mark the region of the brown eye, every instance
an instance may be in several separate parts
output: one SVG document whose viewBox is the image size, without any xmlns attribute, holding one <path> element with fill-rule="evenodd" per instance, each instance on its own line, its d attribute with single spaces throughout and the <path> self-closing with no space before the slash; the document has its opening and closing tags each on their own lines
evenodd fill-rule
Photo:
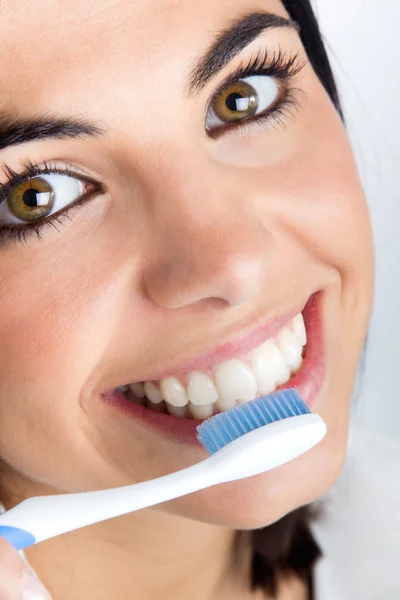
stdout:
<svg viewBox="0 0 400 600">
<path fill-rule="evenodd" d="M 259 104 L 257 92 L 252 86 L 244 81 L 237 82 L 229 86 L 220 93 L 217 97 L 213 106 L 216 116 L 224 122 L 232 122 L 253 116 L 256 112 Z"/>
<path fill-rule="evenodd" d="M 212 130 L 220 126 L 237 122 L 253 117 L 264 112 L 268 112 L 276 103 L 280 96 L 280 89 L 278 84 L 275 79 L 269 76 L 251 76 L 236 82 L 227 84 L 217 95 L 210 106 L 207 117 L 206 128 Z"/>
<path fill-rule="evenodd" d="M 65 174 L 45 174 L 31 178 L 25 182 L 17 184 L 10 190 L 0 206 L 0 225 L 29 223 L 42 221 L 51 215 L 64 209 L 67 205 L 71 204 L 81 197 L 91 184 L 85 182 L 78 178 Z"/>
<path fill-rule="evenodd" d="M 46 217 L 52 209 L 54 202 L 54 191 L 50 184 L 42 177 L 37 177 L 16 186 L 9 194 L 7 198 L 7 205 L 12 214 L 23 221 L 34 221 Z"/>
</svg>

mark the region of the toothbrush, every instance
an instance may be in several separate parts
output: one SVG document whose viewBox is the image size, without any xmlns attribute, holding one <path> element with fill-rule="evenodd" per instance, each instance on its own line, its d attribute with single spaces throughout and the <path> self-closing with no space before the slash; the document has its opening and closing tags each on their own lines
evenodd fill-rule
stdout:
<svg viewBox="0 0 400 600">
<path fill-rule="evenodd" d="M 268 396 L 259 398 L 216 415 L 205 421 L 197 427 L 198 438 L 210 455 L 201 462 L 177 472 L 148 481 L 117 488 L 81 493 L 33 497 L 25 500 L 0 516 L 0 535 L 8 540 L 18 551 L 47 539 L 92 524 L 151 506 L 222 483 L 238 480 L 268 471 L 296 458 L 318 444 L 325 436 L 326 426 L 321 417 L 311 412 L 294 389 L 287 389 Z"/>
</svg>

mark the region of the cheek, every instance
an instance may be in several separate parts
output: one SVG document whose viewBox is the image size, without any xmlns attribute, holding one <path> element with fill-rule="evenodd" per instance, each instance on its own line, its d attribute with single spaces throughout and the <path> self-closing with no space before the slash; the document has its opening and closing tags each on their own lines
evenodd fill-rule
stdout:
<svg viewBox="0 0 400 600">
<path fill-rule="evenodd" d="M 288 236 L 296 243 L 298 248 L 307 253 L 310 260 L 330 269 L 340 277 L 342 286 L 355 296 L 364 295 L 363 305 L 367 305 L 371 302 L 374 272 L 374 263 L 370 217 L 367 202 L 362 188 L 354 158 L 344 127 L 334 107 L 320 86 L 311 85 L 310 99 L 297 126 L 297 135 L 290 142 L 290 152 L 284 153 L 284 160 L 278 162 L 270 169 L 255 169 L 251 174 L 257 210 L 268 222 L 272 217 L 284 236 Z"/>
<path fill-rule="evenodd" d="M 368 274 L 372 273 L 373 259 L 372 236 L 369 211 L 358 173 L 351 147 L 342 123 L 331 103 L 326 100 L 313 107 L 316 117 L 308 120 L 307 133 L 304 137 L 303 147 L 287 174 L 287 185 L 293 190 L 297 190 L 297 196 L 280 214 L 280 218 L 298 238 L 304 240 L 306 246 L 315 257 L 339 270 L 343 278 L 347 277 L 368 279 Z"/>
<path fill-rule="evenodd" d="M 357 362 L 367 330 L 372 308 L 374 280 L 374 257 L 370 217 L 367 202 L 359 178 L 349 143 L 341 126 L 337 127 L 327 119 L 327 134 L 320 146 L 319 152 L 304 155 L 300 164 L 289 176 L 289 185 L 298 190 L 299 198 L 285 205 L 287 212 L 280 211 L 279 219 L 282 225 L 308 252 L 312 260 L 329 269 L 336 283 L 340 298 L 342 327 L 341 354 L 349 357 L 348 366 L 353 362 L 352 354 Z M 343 374 L 353 376 L 350 369 L 343 363 Z"/>
<path fill-rule="evenodd" d="M 321 148 L 321 157 L 304 157 L 304 162 L 299 166 L 302 176 L 295 169 L 289 177 L 289 185 L 298 190 L 299 197 L 286 205 L 287 213 L 280 212 L 280 219 L 287 229 L 297 238 L 313 257 L 337 269 L 343 278 L 364 278 L 373 265 L 372 238 L 368 207 L 346 140 L 332 148 Z"/>
<path fill-rule="evenodd" d="M 110 332 L 115 326 L 110 320 L 109 305 L 115 303 L 115 282 L 104 263 L 97 268 L 91 259 L 67 246 L 68 261 L 64 260 L 64 253 L 55 251 L 41 261 L 43 249 L 35 250 L 31 254 L 36 260 L 20 258 L 18 270 L 3 269 L 0 291 L 0 421 L 9 424 L 0 436 L 0 455 L 18 469 L 42 479 L 60 464 L 60 452 L 68 452 L 71 461 L 62 460 L 68 469 L 73 462 L 73 453 L 80 453 L 84 442 L 82 430 L 83 415 L 79 402 L 82 389 L 103 353 Z M 30 452 L 26 452 L 20 440 L 29 440 Z M 24 249 L 24 256 L 29 256 L 29 251 Z"/>
</svg>

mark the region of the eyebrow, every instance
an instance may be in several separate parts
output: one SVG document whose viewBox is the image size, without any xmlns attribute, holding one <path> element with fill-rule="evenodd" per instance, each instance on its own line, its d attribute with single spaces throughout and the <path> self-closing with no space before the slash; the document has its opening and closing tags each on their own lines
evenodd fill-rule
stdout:
<svg viewBox="0 0 400 600">
<path fill-rule="evenodd" d="M 281 27 L 290 27 L 299 31 L 299 26 L 296 21 L 267 12 L 254 12 L 237 19 L 219 34 L 211 46 L 191 70 L 188 84 L 185 94 L 188 98 L 195 96 L 239 53 L 266 30 Z M 97 139 L 105 135 L 106 131 L 91 121 L 82 118 L 60 117 L 49 115 L 34 117 L 0 117 L 0 151 L 10 146 L 23 144 L 43 139 L 74 139 L 87 137 Z"/>
<path fill-rule="evenodd" d="M 85 137 L 98 138 L 107 133 L 94 123 L 83 119 L 63 118 L 48 116 L 42 116 L 38 117 L 25 117 L 21 118 L 17 117 L 4 117 L 0 118 L 0 151 L 10 146 L 23 144 L 32 141 L 49 138 L 58 139 L 73 139 Z"/>
<path fill-rule="evenodd" d="M 291 19 L 287 19 L 269 12 L 254 12 L 235 20 L 230 26 L 221 32 L 203 57 L 200 58 L 190 73 L 189 82 L 186 88 L 185 95 L 190 98 L 198 94 L 206 85 L 211 80 L 238 54 L 248 45 L 268 29 L 289 27 L 299 32 L 300 28 L 297 22 Z"/>
</svg>

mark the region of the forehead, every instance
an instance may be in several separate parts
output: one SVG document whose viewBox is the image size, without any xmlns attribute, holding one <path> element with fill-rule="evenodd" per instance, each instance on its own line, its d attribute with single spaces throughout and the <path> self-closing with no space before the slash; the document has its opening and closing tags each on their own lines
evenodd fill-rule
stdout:
<svg viewBox="0 0 400 600">
<path fill-rule="evenodd" d="M 80 93 L 85 91 L 82 99 L 97 90 L 97 103 L 103 98 L 112 105 L 112 97 L 108 97 L 108 91 L 116 84 L 120 94 L 125 93 L 121 87 L 123 80 L 131 88 L 140 90 L 140 81 L 152 82 L 156 93 L 158 84 L 167 74 L 181 75 L 182 80 L 194 59 L 202 53 L 215 36 L 235 18 L 252 12 L 267 11 L 286 17 L 282 4 L 277 0 L 43 0 L 35 3 L 23 0 L 0 0 L 0 84 L 2 91 L 0 98 L 0 109 L 22 110 L 60 110 L 73 93 L 76 109 L 80 111 Z"/>
</svg>

